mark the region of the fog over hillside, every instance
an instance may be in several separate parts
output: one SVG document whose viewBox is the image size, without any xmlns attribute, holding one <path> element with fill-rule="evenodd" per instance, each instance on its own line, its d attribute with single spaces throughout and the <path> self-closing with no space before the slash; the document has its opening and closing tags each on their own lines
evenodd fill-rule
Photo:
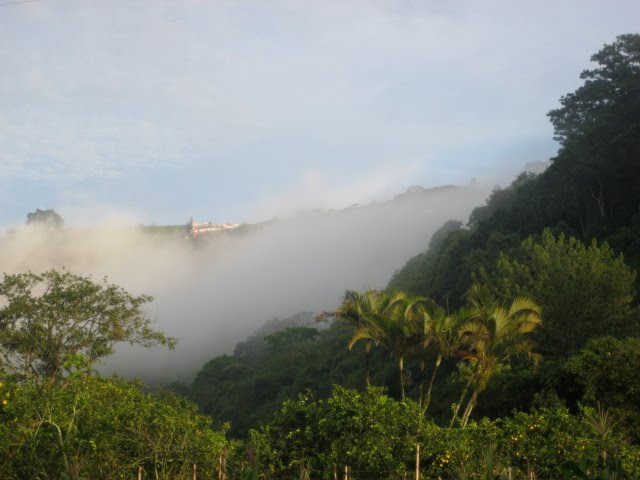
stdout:
<svg viewBox="0 0 640 480">
<path fill-rule="evenodd" d="M 104 276 L 135 294 L 148 294 L 156 297 L 148 312 L 158 330 L 179 338 L 178 347 L 173 351 L 120 347 L 102 368 L 106 371 L 162 382 L 190 376 L 210 357 L 232 351 L 234 345 L 272 317 L 285 317 L 300 311 L 318 311 L 336 308 L 345 289 L 384 288 L 393 273 L 411 257 L 425 249 L 432 234 L 447 219 L 466 220 L 472 208 L 482 203 L 489 191 L 475 185 L 467 187 L 446 187 L 403 194 L 390 201 L 326 212 L 310 212 L 242 228 L 207 242 L 195 242 L 175 237 L 151 234 L 139 228 L 112 224 L 89 228 L 68 228 L 53 232 L 24 228 L 0 240 L 0 263 L 4 272 L 40 271 L 54 267 L 63 267 L 74 273 L 88 274 L 98 281 Z"/>
</svg>

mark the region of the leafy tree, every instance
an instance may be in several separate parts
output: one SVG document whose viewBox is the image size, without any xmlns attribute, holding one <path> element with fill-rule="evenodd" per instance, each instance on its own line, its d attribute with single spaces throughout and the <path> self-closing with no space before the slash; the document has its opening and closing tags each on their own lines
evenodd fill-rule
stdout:
<svg viewBox="0 0 640 480">
<path fill-rule="evenodd" d="M 64 223 L 63 219 L 58 213 L 51 209 L 45 210 L 36 209 L 36 211 L 27 214 L 27 219 L 26 224 L 29 225 L 40 226 L 51 229 L 58 229 L 63 227 Z"/>
<path fill-rule="evenodd" d="M 450 232 L 440 244 L 438 248 L 428 250 L 409 260 L 405 266 L 395 274 L 388 285 L 388 289 L 398 289 L 412 294 L 425 296 L 433 299 L 450 310 L 460 308 L 464 303 L 464 295 L 473 282 L 473 273 L 481 269 L 494 265 L 501 251 L 508 250 L 519 245 L 521 239 L 517 234 L 489 233 L 475 224 L 469 229 L 461 229 Z"/>
<path fill-rule="evenodd" d="M 300 327 L 290 327 L 266 337 L 265 338 L 271 349 L 278 350 L 282 349 L 294 344 L 309 342 L 314 340 L 319 334 L 318 330 L 314 328 Z"/>
<path fill-rule="evenodd" d="M 423 478 L 464 479 L 529 478 L 559 478 L 566 463 L 583 464 L 596 457 L 606 448 L 609 454 L 615 452 L 623 469 L 631 474 L 615 478 L 637 478 L 633 475 L 640 466 L 637 448 L 617 436 L 615 450 L 609 441 L 614 437 L 603 438 L 602 431 L 593 427 L 594 415 L 588 410 L 580 415 L 573 415 L 564 407 L 534 409 L 530 412 L 516 412 L 510 416 L 493 421 L 470 422 L 466 428 L 441 428 L 425 420 L 418 404 L 410 400 L 399 401 L 385 395 L 381 389 L 372 387 L 363 392 L 336 387 L 329 398 L 318 400 L 309 392 L 285 403 L 272 420 L 251 432 L 251 446 L 260 458 L 263 469 L 262 478 L 333 478 L 333 464 L 339 472 L 348 465 L 354 478 L 387 479 L 405 478 L 415 467 L 415 444 L 421 444 L 421 471 Z"/>
<path fill-rule="evenodd" d="M 463 401 L 468 387 L 473 389 L 461 419 L 461 426 L 466 426 L 479 394 L 485 389 L 490 378 L 505 364 L 517 356 L 525 356 L 537 363 L 541 357 L 533 352 L 534 346 L 528 335 L 541 324 L 540 307 L 529 297 L 516 297 L 507 308 L 500 304 L 487 287 L 476 284 L 469 291 L 467 295 L 470 310 L 468 314 L 470 320 L 460 326 L 459 333 L 461 340 L 461 357 L 470 364 L 469 382 L 463 393 L 454 413 L 452 424 L 455 419 L 459 408 Z"/>
<path fill-rule="evenodd" d="M 491 230 L 502 230 L 505 225 L 499 225 L 497 221 L 505 222 L 511 216 L 510 214 L 513 209 L 519 207 L 519 199 L 524 191 L 530 193 L 528 188 L 535 183 L 537 175 L 529 172 L 523 172 L 518 175 L 508 188 L 501 188 L 496 186 L 483 206 L 474 208 L 469 218 L 469 225 L 491 224 Z"/>
<path fill-rule="evenodd" d="M 590 340 L 579 352 L 570 357 L 564 366 L 564 369 L 573 383 L 577 385 L 580 391 L 580 401 L 595 408 L 599 402 L 608 408 L 617 418 L 635 440 L 640 440 L 640 375 L 640 338 L 618 339 L 608 336 Z"/>
<path fill-rule="evenodd" d="M 287 478 L 300 471 L 301 465 L 312 478 L 332 478 L 332 467 L 334 463 L 339 470 L 348 465 L 355 478 L 388 478 L 391 474 L 403 472 L 415 457 L 415 443 L 421 431 L 422 423 L 418 405 L 411 401 L 399 402 L 385 395 L 381 388 L 369 387 L 364 393 L 335 386 L 329 399 L 317 400 L 309 393 L 301 395 L 298 399 L 285 402 L 272 421 L 251 433 L 251 442 L 261 459 L 265 469 L 265 478 Z"/>
<path fill-rule="evenodd" d="M 433 234 L 429 242 L 428 246 L 429 250 L 438 250 L 441 248 L 449 233 L 457 231 L 462 229 L 463 223 L 457 220 L 448 220 Z"/>
<path fill-rule="evenodd" d="M 0 410 L 0 477 L 5 478 L 72 479 L 89 478 L 96 479 L 133 478 L 140 467 L 143 471 L 143 477 L 158 480 L 189 478 L 195 462 L 202 471 L 214 471 L 226 443 L 223 432 L 211 430 L 211 419 L 198 413 L 195 405 L 169 392 L 150 394 L 144 393 L 138 384 L 115 379 L 105 379 L 84 373 L 74 373 L 62 384 L 38 383 L 30 380 L 18 382 L 10 377 L 3 376 L 3 390 L 11 390 Z"/>
<path fill-rule="evenodd" d="M 255 377 L 254 370 L 234 356 L 224 355 L 208 361 L 197 374 L 190 387 L 190 396 L 199 406 L 203 413 L 210 415 L 218 420 L 230 422 L 233 434 L 239 431 L 245 432 L 250 428 L 250 423 L 254 418 L 253 413 L 259 409 L 256 401 L 258 397 L 254 391 L 252 381 Z"/>
<path fill-rule="evenodd" d="M 468 279 L 471 273 L 466 263 L 466 253 L 473 250 L 474 231 L 459 229 L 448 232 L 444 240 L 437 241 L 432 249 L 426 251 L 409 260 L 404 267 L 395 273 L 386 289 L 404 291 L 410 294 L 426 296 L 444 304 L 451 304 L 454 308 L 458 306 L 464 293 L 469 286 Z"/>
<path fill-rule="evenodd" d="M 574 92 L 561 97 L 561 108 L 551 111 L 549 116 L 562 146 L 549 168 L 539 175 L 522 174 L 507 189 L 496 189 L 485 205 L 474 210 L 469 219 L 469 229 L 453 231 L 433 248 L 412 258 L 392 279 L 388 287 L 433 298 L 443 304 L 447 302 L 456 308 L 462 304 L 462 297 L 470 285 L 472 272 L 492 266 L 501 250 L 506 251 L 516 247 L 527 236 L 540 234 L 545 228 L 589 242 L 594 238 L 601 240 L 607 239 L 637 268 L 640 264 L 640 245 L 637 240 L 640 197 L 640 133 L 640 34 L 621 36 L 592 57 L 598 67 L 581 73 L 585 83 Z"/>
<path fill-rule="evenodd" d="M 5 275 L 0 283 L 0 296 L 4 298 L 5 305 L 0 309 L 0 355 L 2 366 L 12 372 L 35 378 L 59 379 L 63 375 L 65 363 L 79 354 L 83 354 L 90 364 L 113 353 L 113 346 L 119 342 L 142 345 L 147 347 L 160 344 L 172 347 L 176 341 L 151 328 L 151 322 L 144 313 L 143 307 L 152 300 L 148 295 L 133 296 L 120 287 L 107 283 L 106 277 L 102 283 L 93 282 L 90 278 L 72 274 L 66 271 L 49 270 L 41 274 L 28 273 Z"/>
<path fill-rule="evenodd" d="M 308 328 L 309 332 L 304 332 L 298 328 L 282 330 L 277 338 L 285 340 L 280 348 L 270 348 L 267 339 L 275 333 L 271 330 L 261 333 L 260 342 L 256 334 L 231 356 L 227 355 L 213 358 L 198 372 L 191 386 L 191 396 L 205 413 L 212 415 L 217 422 L 230 422 L 229 435 L 235 438 L 245 437 L 249 429 L 273 415 L 281 406 L 284 401 L 295 398 L 307 389 L 311 389 L 319 399 L 330 395 L 334 383 L 350 388 L 361 388 L 365 386 L 365 350 L 358 345 L 350 352 L 346 346 L 355 329 L 341 320 L 335 320 L 325 329 Z M 381 350 L 371 351 L 372 369 L 372 382 L 386 385 L 396 380 L 395 373 L 388 364 L 388 357 Z"/>
<path fill-rule="evenodd" d="M 640 190 L 638 182 L 640 175 L 640 165 L 636 162 L 640 151 L 640 35 L 636 34 L 620 35 L 613 44 L 606 45 L 590 59 L 598 64 L 597 68 L 583 71 L 580 77 L 586 82 L 574 92 L 560 98 L 561 108 L 551 111 L 549 115 L 561 148 L 551 168 L 557 180 L 565 180 L 564 189 L 567 206 L 573 207 L 575 218 L 583 233 L 598 236 L 608 228 L 629 224 L 630 217 L 635 214 L 640 203 Z"/>
<path fill-rule="evenodd" d="M 636 273 L 624 263 L 623 258 L 614 254 L 607 244 L 598 245 L 594 240 L 588 247 L 574 237 L 567 238 L 562 234 L 556 237 L 549 230 L 545 230 L 539 243 L 531 237 L 522 242 L 520 249 L 510 255 L 502 254 L 493 273 L 480 275 L 482 279 L 490 283 L 502 299 L 520 295 L 531 296 L 539 301 L 544 311 L 545 327 L 536 333 L 542 352 L 554 355 L 566 355 L 580 347 L 590 338 L 608 334 L 622 336 L 638 332 L 637 315 L 632 305 L 636 292 L 634 284 Z"/>
</svg>

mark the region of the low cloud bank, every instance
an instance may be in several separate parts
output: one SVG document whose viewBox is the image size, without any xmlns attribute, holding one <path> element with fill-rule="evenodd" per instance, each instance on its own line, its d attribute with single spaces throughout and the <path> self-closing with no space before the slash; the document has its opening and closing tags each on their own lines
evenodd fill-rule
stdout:
<svg viewBox="0 0 640 480">
<path fill-rule="evenodd" d="M 158 349 L 148 350 L 123 346 L 102 366 L 102 370 L 159 382 L 166 382 L 191 376 L 207 360 L 216 355 L 231 352 L 235 345 L 270 318 L 289 316 L 300 311 L 317 311 L 336 308 L 345 289 L 384 288 L 393 273 L 411 257 L 425 249 L 433 232 L 447 219 L 466 220 L 472 208 L 482 203 L 488 190 L 474 186 L 461 188 L 443 188 L 402 195 L 391 201 L 337 211 L 311 212 L 260 224 L 245 225 L 236 231 L 205 242 L 190 242 L 178 234 L 158 234 L 140 228 L 109 225 L 87 228 L 71 228 L 53 232 L 25 228 L 0 239 L 0 263 L 3 272 L 42 271 L 53 267 L 93 276 L 96 280 L 104 277 L 136 294 L 149 294 L 156 298 L 148 311 L 157 329 L 180 339 L 175 351 Z"/>
</svg>

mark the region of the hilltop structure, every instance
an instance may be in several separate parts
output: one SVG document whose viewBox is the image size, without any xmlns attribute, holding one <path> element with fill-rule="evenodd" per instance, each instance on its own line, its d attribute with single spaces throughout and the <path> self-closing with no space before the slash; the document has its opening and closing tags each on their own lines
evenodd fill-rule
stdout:
<svg viewBox="0 0 640 480">
<path fill-rule="evenodd" d="M 233 230 L 239 226 L 239 224 L 231 224 L 227 223 L 223 224 L 205 223 L 195 223 L 192 217 L 189 222 L 186 226 L 188 236 L 193 237 L 208 233 L 214 233 Z"/>
</svg>

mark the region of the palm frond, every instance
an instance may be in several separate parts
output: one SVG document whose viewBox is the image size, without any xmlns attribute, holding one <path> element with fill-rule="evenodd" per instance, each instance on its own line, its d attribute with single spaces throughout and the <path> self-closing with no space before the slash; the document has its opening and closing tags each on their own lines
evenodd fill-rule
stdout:
<svg viewBox="0 0 640 480">
<path fill-rule="evenodd" d="M 516 297 L 512 302 L 509 311 L 509 315 L 511 316 L 525 311 L 532 312 L 538 315 L 542 315 L 542 309 L 532 298 L 528 297 Z"/>
<path fill-rule="evenodd" d="M 356 343 L 361 340 L 374 340 L 375 342 L 375 337 L 369 329 L 362 328 L 355 331 L 353 335 L 348 344 L 348 349 L 351 350 Z"/>
</svg>

